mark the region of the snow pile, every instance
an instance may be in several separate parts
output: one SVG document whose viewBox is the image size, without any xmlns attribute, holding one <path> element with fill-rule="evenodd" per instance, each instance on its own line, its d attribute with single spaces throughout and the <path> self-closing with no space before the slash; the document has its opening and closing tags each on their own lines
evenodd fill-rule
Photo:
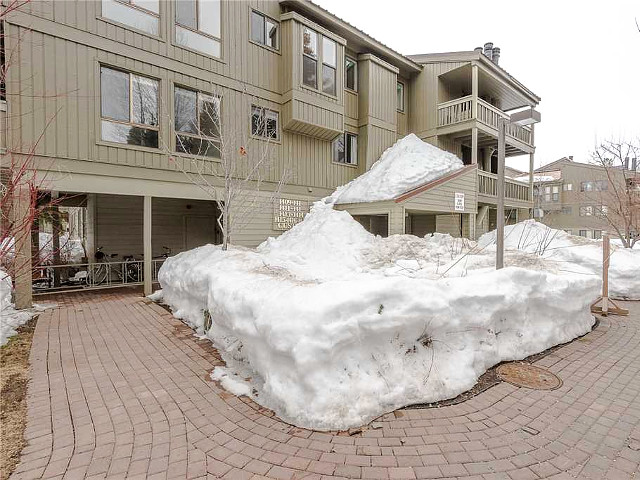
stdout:
<svg viewBox="0 0 640 480">
<path fill-rule="evenodd" d="M 385 239 L 369 234 L 345 212 L 333 210 L 330 204 L 317 203 L 303 221 L 278 238 L 266 241 L 256 249 L 232 248 L 226 252 L 211 244 L 167 258 L 159 273 L 163 299 L 177 316 L 211 339 L 222 354 L 228 367 L 216 368 L 212 376 L 231 392 L 252 397 L 259 403 L 274 410 L 282 419 L 306 428 L 341 429 L 362 424 L 386 412 L 410 403 L 435 401 L 453 397 L 471 388 L 485 370 L 500 361 L 520 359 L 588 332 L 594 321 L 588 307 L 598 294 L 601 282 L 594 276 L 569 273 L 558 275 L 543 270 L 512 267 L 495 272 L 491 263 L 496 258 L 474 243 L 439 234 L 423 239 L 401 234 Z M 544 259 L 517 250 L 506 259 L 516 264 L 536 263 L 544 268 Z"/>
<path fill-rule="evenodd" d="M 66 264 L 81 263 L 85 254 L 84 248 L 80 239 L 70 238 L 68 233 L 63 233 L 59 238 L 59 249 L 62 264 Z M 52 234 L 44 232 L 39 232 L 39 245 L 40 251 L 39 253 L 40 261 L 44 263 L 51 263 L 53 259 L 53 238 Z"/>
<path fill-rule="evenodd" d="M 423 141 L 414 134 L 410 134 L 395 143 L 392 147 L 388 148 L 372 166 L 370 170 L 343 186 L 338 188 L 330 200 L 340 204 L 390 200 L 410 190 L 460 169 L 464 166 L 461 160 L 452 154 Z"/>
<path fill-rule="evenodd" d="M 593 240 L 578 236 L 571 235 L 561 230 L 556 230 L 534 220 L 527 220 L 514 225 L 505 227 L 505 249 L 521 251 L 541 257 L 550 265 L 554 265 L 558 272 L 563 272 L 585 274 L 601 278 L 602 272 L 602 240 Z M 640 250 L 621 248 L 612 241 L 609 274 L 609 295 L 613 298 L 636 300 L 640 300 Z M 492 247 L 495 243 L 495 231 L 482 235 L 478 241 L 480 247 Z"/>
</svg>

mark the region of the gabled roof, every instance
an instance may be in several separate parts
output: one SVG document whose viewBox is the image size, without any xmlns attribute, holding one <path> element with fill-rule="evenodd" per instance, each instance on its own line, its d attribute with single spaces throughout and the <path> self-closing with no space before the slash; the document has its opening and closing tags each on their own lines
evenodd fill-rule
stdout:
<svg viewBox="0 0 640 480">
<path fill-rule="evenodd" d="M 412 189 L 398 196 L 394 200 L 395 203 L 401 203 L 413 197 L 458 177 L 461 176 L 469 171 L 477 168 L 477 164 L 471 164 L 473 165 L 468 165 L 456 171 Z"/>
<path fill-rule="evenodd" d="M 562 157 L 562 158 L 544 165 L 534 170 L 534 172 L 544 172 L 557 169 L 558 166 L 565 163 L 574 163 L 572 159 L 573 158 L 566 157 Z"/>
</svg>

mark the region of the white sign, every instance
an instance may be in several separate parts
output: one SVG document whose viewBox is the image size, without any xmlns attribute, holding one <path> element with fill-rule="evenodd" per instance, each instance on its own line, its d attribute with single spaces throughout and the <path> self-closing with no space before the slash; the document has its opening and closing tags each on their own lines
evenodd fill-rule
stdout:
<svg viewBox="0 0 640 480">
<path fill-rule="evenodd" d="M 464 212 L 465 208 L 465 194 L 463 193 L 457 193 L 456 191 L 455 195 L 454 208 L 455 211 L 460 211 Z"/>
<path fill-rule="evenodd" d="M 309 210 L 309 202 L 300 200 L 280 198 L 276 200 L 274 207 L 273 228 L 274 230 L 283 231 L 288 230 L 298 223 L 302 221 L 305 215 Z"/>
</svg>

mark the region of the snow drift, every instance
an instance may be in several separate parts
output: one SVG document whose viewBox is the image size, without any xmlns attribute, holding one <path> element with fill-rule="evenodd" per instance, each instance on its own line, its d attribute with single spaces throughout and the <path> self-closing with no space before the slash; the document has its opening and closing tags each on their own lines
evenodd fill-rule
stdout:
<svg viewBox="0 0 640 480">
<path fill-rule="evenodd" d="M 464 166 L 462 161 L 453 154 L 440 149 L 423 141 L 414 134 L 409 134 L 387 149 L 368 171 L 338 189 L 332 196 L 332 200 L 338 203 L 355 203 L 388 200 L 392 199 L 412 189 L 460 169 Z"/>
<path fill-rule="evenodd" d="M 598 294 L 601 282 L 593 275 L 549 273 L 545 260 L 517 250 L 507 256 L 507 265 L 524 265 L 531 268 L 509 267 L 497 272 L 492 269 L 490 249 L 442 234 L 421 239 L 405 234 L 382 239 L 369 234 L 346 212 L 333 210 L 332 205 L 318 202 L 304 221 L 276 239 L 269 239 L 256 249 L 233 248 L 226 252 L 211 244 L 168 258 L 158 273 L 165 302 L 171 306 L 175 315 L 193 326 L 199 334 L 206 334 L 220 350 L 228 366 L 214 370 L 213 377 L 234 393 L 252 396 L 261 405 L 274 409 L 282 419 L 306 428 L 339 429 L 360 425 L 388 411 L 414 402 L 431 402 L 453 397 L 471 388 L 486 369 L 502 361 L 520 359 L 588 332 L 594 321 L 588 307 Z M 205 333 L 205 311 L 210 314 L 212 325 Z"/>
</svg>

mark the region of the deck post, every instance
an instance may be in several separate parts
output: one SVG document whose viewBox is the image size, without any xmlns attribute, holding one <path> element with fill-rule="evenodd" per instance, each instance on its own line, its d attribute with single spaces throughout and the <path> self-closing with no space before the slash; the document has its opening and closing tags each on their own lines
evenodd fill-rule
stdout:
<svg viewBox="0 0 640 480">
<path fill-rule="evenodd" d="M 496 260 L 496 269 L 502 269 L 504 265 L 504 233 L 505 213 L 504 206 L 505 184 L 505 134 L 507 119 L 501 118 L 498 122 L 498 164 L 497 187 L 497 220 L 496 239 L 497 243 Z"/>
<path fill-rule="evenodd" d="M 478 131 L 475 125 L 475 121 L 477 121 L 478 111 L 478 66 L 474 64 L 472 67 L 472 118 L 474 121 L 474 125 L 472 128 L 472 157 L 471 164 L 477 164 L 478 158 Z"/>
<path fill-rule="evenodd" d="M 14 276 L 15 296 L 14 301 L 16 309 L 20 309 L 31 308 L 33 299 L 32 280 L 32 257 L 31 230 L 30 225 L 28 230 L 16 232 L 15 239 Z M 13 195 L 11 209 L 11 214 L 12 218 L 18 225 L 25 224 L 27 218 L 29 214 L 31 203 L 31 194 L 27 184 L 18 183 Z"/>
<path fill-rule="evenodd" d="M 144 292 L 145 296 L 153 293 L 152 282 L 152 196 L 144 196 L 143 231 L 143 243 L 144 245 L 143 252 Z"/>
<path fill-rule="evenodd" d="M 529 201 L 533 203 L 533 197 L 534 175 L 534 151 L 529 156 L 529 166 L 530 170 L 529 181 Z M 531 125 L 531 144 L 534 145 L 534 129 L 535 125 Z M 531 208 L 530 218 L 534 218 L 534 208 Z"/>
</svg>

